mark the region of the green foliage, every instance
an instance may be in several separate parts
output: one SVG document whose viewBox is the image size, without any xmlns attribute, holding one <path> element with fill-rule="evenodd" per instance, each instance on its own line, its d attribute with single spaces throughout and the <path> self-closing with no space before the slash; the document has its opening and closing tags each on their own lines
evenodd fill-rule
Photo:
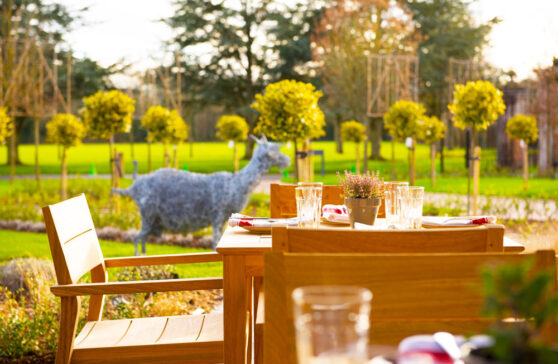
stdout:
<svg viewBox="0 0 558 364">
<path fill-rule="evenodd" d="M 46 124 L 47 134 L 47 142 L 53 143 L 61 145 L 67 148 L 80 145 L 82 140 L 85 136 L 86 132 L 84 124 L 74 115 L 61 113 L 54 115 L 52 119 Z"/>
<path fill-rule="evenodd" d="M 219 138 L 224 141 L 231 141 L 237 142 L 241 141 L 246 140 L 249 131 L 249 127 L 244 118 L 240 116 L 234 115 L 222 115 L 219 119 L 216 125 L 218 131 L 216 135 Z"/>
<path fill-rule="evenodd" d="M 408 137 L 413 137 L 415 138 L 420 135 L 420 126 L 419 121 L 424 117 L 425 109 L 422 104 L 407 100 L 400 100 L 392 104 L 389 111 L 384 114 L 385 128 L 388 130 L 389 134 L 397 140 L 403 140 Z"/>
<path fill-rule="evenodd" d="M 510 138 L 516 139 L 523 140 L 528 144 L 533 143 L 538 139 L 538 132 L 537 121 L 535 116 L 531 116 L 520 114 L 518 114 L 509 119 L 506 125 L 506 131 Z"/>
<path fill-rule="evenodd" d="M 84 98 L 84 107 L 80 113 L 87 127 L 89 133 L 92 137 L 109 140 L 112 135 L 121 132 L 129 132 L 132 121 L 132 115 L 135 110 L 135 101 L 123 93 L 117 90 L 99 91 L 92 95 Z"/>
<path fill-rule="evenodd" d="M 431 144 L 440 140 L 445 137 L 446 128 L 445 124 L 441 121 L 435 116 L 429 117 L 423 116 L 419 123 L 420 124 L 419 128 L 420 130 L 419 139 L 423 140 L 427 144 Z"/>
<path fill-rule="evenodd" d="M 144 125 L 148 132 L 147 141 L 159 142 L 167 144 L 178 144 L 185 140 L 188 136 L 188 127 L 176 109 L 170 110 L 159 105 L 150 107 L 140 121 Z"/>
<path fill-rule="evenodd" d="M 450 58 L 462 60 L 472 59 L 479 55 L 488 40 L 487 36 L 498 19 L 495 18 L 483 23 L 474 15 L 470 0 L 407 0 L 407 6 L 412 14 L 413 22 L 417 22 L 417 29 L 421 36 L 418 48 L 418 52 L 420 66 L 419 99 L 425 104 L 428 114 L 441 116 L 446 106 L 448 84 L 450 67 L 449 62 Z"/>
<path fill-rule="evenodd" d="M 361 123 L 354 120 L 346 121 L 341 124 L 340 134 L 343 141 L 359 143 L 366 139 L 366 126 Z"/>
<path fill-rule="evenodd" d="M 264 94 L 257 94 L 251 107 L 259 111 L 260 115 L 255 129 L 255 133 L 262 133 L 274 139 L 284 141 L 292 140 L 313 139 L 325 135 L 324 128 L 325 124 L 324 115 L 318 105 L 318 101 L 323 94 L 315 89 L 312 84 L 289 80 L 284 80 L 279 82 L 270 84 L 266 87 Z"/>
<path fill-rule="evenodd" d="M 376 197 L 382 197 L 384 194 L 384 180 L 379 178 L 379 171 L 375 173 L 369 171 L 365 174 L 354 174 L 345 170 L 345 180 L 341 177 L 339 172 L 337 172 L 338 180 L 343 190 L 343 196 L 347 198 L 362 199 L 370 199 Z"/>
<path fill-rule="evenodd" d="M 454 98 L 453 103 L 447 106 L 452 113 L 455 126 L 459 128 L 464 129 L 469 126 L 474 130 L 485 130 L 490 125 L 497 120 L 497 118 L 505 112 L 505 105 L 502 96 L 502 92 L 498 89 L 489 81 L 477 81 L 473 82 L 469 82 L 465 85 L 459 84 L 455 85 Z"/>
<path fill-rule="evenodd" d="M 523 264 L 512 266 L 504 265 L 492 270 L 483 270 L 484 291 L 486 299 L 483 313 L 489 317 L 497 317 L 498 321 L 489 331 L 495 341 L 492 347 L 485 349 L 487 353 L 502 363 L 543 363 L 558 362 L 558 353 L 552 353 L 541 341 L 540 334 L 545 325 L 558 324 L 558 296 L 554 289 L 555 272 L 532 272 L 533 262 L 529 261 Z M 502 320 L 507 318 L 514 318 L 520 320 L 511 325 L 506 325 Z"/>
<path fill-rule="evenodd" d="M 8 115 L 7 108 L 5 107 L 0 107 L 0 144 L 4 144 L 6 140 L 13 132 L 13 127 L 12 118 Z"/>
</svg>

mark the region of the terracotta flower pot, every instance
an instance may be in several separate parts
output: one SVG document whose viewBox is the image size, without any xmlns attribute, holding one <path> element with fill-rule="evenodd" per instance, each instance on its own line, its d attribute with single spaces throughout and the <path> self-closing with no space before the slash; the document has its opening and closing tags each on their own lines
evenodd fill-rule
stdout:
<svg viewBox="0 0 558 364">
<path fill-rule="evenodd" d="M 347 208 L 352 229 L 355 223 L 356 222 L 369 225 L 373 225 L 377 216 L 378 211 L 381 204 L 381 197 L 376 197 L 369 199 L 365 199 L 345 198 L 345 205 Z"/>
</svg>

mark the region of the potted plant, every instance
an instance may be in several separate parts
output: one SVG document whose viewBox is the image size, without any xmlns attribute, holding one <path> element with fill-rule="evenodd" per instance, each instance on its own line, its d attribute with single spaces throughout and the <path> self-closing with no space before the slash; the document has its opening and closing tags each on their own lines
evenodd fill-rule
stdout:
<svg viewBox="0 0 558 364">
<path fill-rule="evenodd" d="M 556 338 L 552 333 L 558 323 L 558 295 L 555 290 L 555 283 L 556 275 L 552 272 L 540 272 L 533 274 L 533 261 L 529 261 L 525 264 L 517 265 L 505 265 L 483 272 L 484 288 L 486 299 L 484 310 L 484 314 L 489 317 L 497 317 L 496 323 L 488 329 L 487 334 L 493 338 L 493 345 L 480 349 L 473 350 L 466 359 L 467 364 L 496 364 L 505 363 L 520 364 L 527 363 L 531 364 L 558 363 L 558 349 L 547 344 L 556 345 Z M 514 319 L 510 325 L 510 318 Z"/>
<path fill-rule="evenodd" d="M 345 180 L 340 176 L 339 171 L 337 174 L 341 185 L 343 189 L 343 193 L 345 204 L 347 208 L 351 225 L 354 229 L 355 222 L 371 225 L 373 225 L 375 221 L 384 191 L 384 180 L 379 178 L 379 172 L 373 173 L 368 172 L 365 174 L 351 173 L 345 170 Z"/>
</svg>

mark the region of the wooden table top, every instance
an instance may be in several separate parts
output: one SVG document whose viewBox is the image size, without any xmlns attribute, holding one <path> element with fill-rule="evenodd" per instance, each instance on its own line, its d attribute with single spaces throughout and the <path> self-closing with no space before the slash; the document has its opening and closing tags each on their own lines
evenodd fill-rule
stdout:
<svg viewBox="0 0 558 364">
<path fill-rule="evenodd" d="M 216 248 L 217 252 L 225 254 L 236 254 L 240 255 L 255 254 L 263 254 L 263 253 L 271 250 L 272 244 L 271 234 L 269 232 L 261 233 L 250 232 L 240 227 L 232 227 L 228 226 L 221 238 Z M 525 250 L 525 247 L 521 244 L 511 239 L 504 236 L 504 252 L 521 252 Z M 340 225 L 322 224 L 321 228 L 349 229 L 349 227 Z"/>
</svg>

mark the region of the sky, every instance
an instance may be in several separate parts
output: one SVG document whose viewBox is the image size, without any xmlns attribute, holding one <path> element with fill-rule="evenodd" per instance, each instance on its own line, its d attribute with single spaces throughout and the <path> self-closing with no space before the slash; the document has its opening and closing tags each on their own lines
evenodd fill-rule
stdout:
<svg viewBox="0 0 558 364">
<path fill-rule="evenodd" d="M 100 62 L 104 67 L 122 60 L 132 64 L 135 70 L 141 70 L 159 64 L 170 56 L 170 52 L 165 52 L 165 41 L 172 39 L 172 31 L 163 23 L 157 20 L 173 15 L 172 0 L 55 0 L 74 10 L 87 6 L 90 8 L 83 16 L 86 24 L 75 27 L 66 38 L 76 56 L 87 56 Z M 485 57 L 492 64 L 507 71 L 513 69 L 521 80 L 532 75 L 532 68 L 551 65 L 553 55 L 558 57 L 558 21 L 552 21 L 558 12 L 558 0 L 480 0 L 471 7 L 476 19 L 483 22 L 494 17 L 500 18 L 502 22 L 495 26 L 489 38 L 489 45 L 485 50 Z"/>
</svg>

